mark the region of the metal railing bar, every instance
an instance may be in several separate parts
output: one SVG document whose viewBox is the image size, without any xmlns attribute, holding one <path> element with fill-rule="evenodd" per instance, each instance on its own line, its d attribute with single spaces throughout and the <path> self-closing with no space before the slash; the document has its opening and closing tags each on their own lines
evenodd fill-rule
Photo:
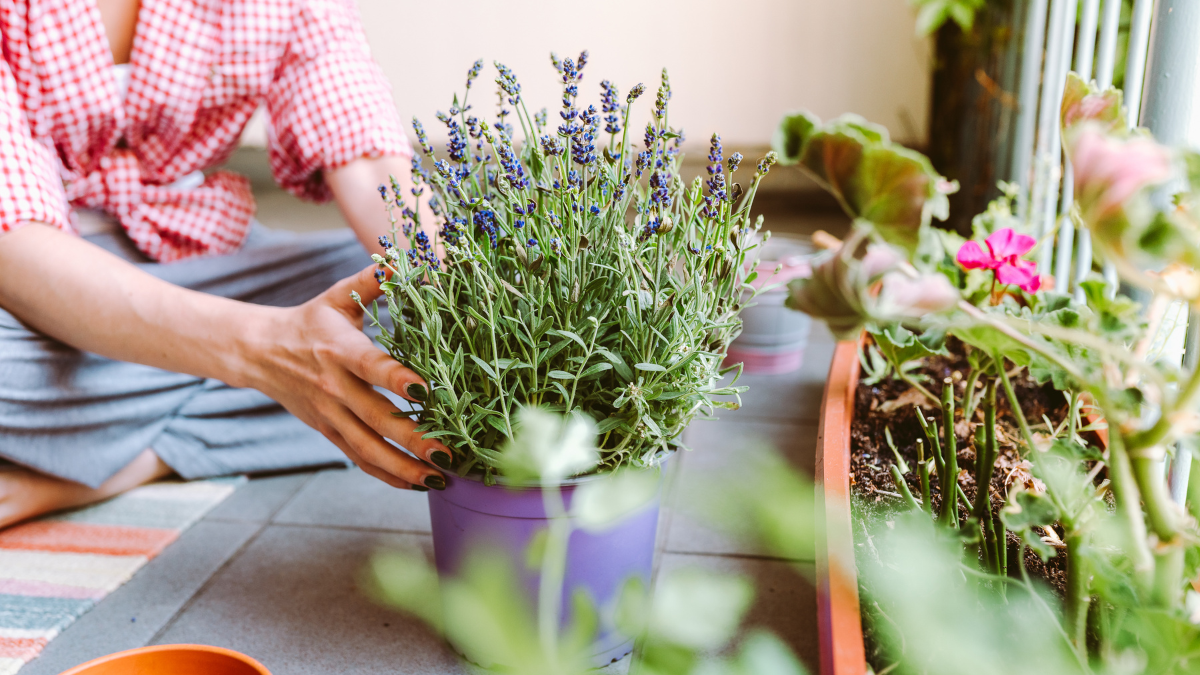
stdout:
<svg viewBox="0 0 1200 675">
<path fill-rule="evenodd" d="M 1019 106 L 1017 115 L 1010 180 L 1020 186 L 1018 197 L 1018 214 L 1023 220 L 1029 212 L 1031 174 L 1034 146 L 1034 137 L 1037 120 L 1036 113 L 1041 80 L 1048 5 L 1047 0 L 1025 0 L 1026 12 L 1020 76 Z"/>
<path fill-rule="evenodd" d="M 1095 67 L 1095 79 L 1102 90 L 1111 86 L 1113 79 L 1122 0 L 1105 0 L 1099 38 Z"/>
<path fill-rule="evenodd" d="M 1035 203 L 1035 210 L 1030 211 L 1037 222 L 1036 237 L 1043 243 L 1038 252 L 1038 269 L 1041 274 L 1053 274 L 1054 245 L 1048 238 L 1053 235 L 1059 201 L 1061 170 L 1060 116 L 1059 111 L 1075 33 L 1071 28 L 1075 25 L 1077 0 L 1053 0 L 1051 7 L 1051 26 L 1047 41 L 1047 62 L 1040 105 L 1037 146 L 1037 164 L 1041 171 L 1041 179 L 1034 185 Z"/>
</svg>

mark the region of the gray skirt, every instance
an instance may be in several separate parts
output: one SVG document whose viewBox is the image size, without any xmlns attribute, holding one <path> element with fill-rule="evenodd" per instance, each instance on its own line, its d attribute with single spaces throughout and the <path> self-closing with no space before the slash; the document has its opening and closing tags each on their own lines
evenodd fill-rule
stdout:
<svg viewBox="0 0 1200 675">
<path fill-rule="evenodd" d="M 96 488 L 148 448 L 185 479 L 244 473 L 267 472 L 346 463 L 344 455 L 330 442 L 258 391 L 232 388 L 220 382 L 109 359 L 75 349 L 37 332 L 0 308 L 0 458 L 49 474 Z M 233 254 L 165 264 L 152 263 L 134 249 L 122 232 L 91 235 L 88 240 L 133 262 L 148 273 L 179 286 L 256 304 L 282 306 L 300 305 L 371 262 L 350 230 L 298 234 L 269 230 L 255 222 L 245 245 Z"/>
</svg>

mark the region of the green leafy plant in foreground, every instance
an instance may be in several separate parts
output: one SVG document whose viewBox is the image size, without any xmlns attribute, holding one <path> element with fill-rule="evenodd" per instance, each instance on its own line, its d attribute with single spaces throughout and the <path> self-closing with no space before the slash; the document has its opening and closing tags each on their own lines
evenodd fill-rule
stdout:
<svg viewBox="0 0 1200 675">
<path fill-rule="evenodd" d="M 574 529 L 604 530 L 643 507 L 658 490 L 657 469 L 626 469 L 577 487 L 570 510 L 565 508 L 559 488 L 563 476 L 598 463 L 594 424 L 582 416 L 563 416 L 528 407 L 518 414 L 518 432 L 501 456 L 503 473 L 542 485 L 546 508 L 552 519 L 543 536 L 535 538 L 527 557 L 540 572 L 537 605 L 527 602 L 519 576 L 504 556 L 483 548 L 473 551 L 457 577 L 440 577 L 419 553 L 396 551 L 378 554 L 373 560 L 365 582 L 374 597 L 418 617 L 443 634 L 469 661 L 496 671 L 524 675 L 581 675 L 591 671 L 590 652 L 600 621 L 613 625 L 638 643 L 629 672 L 641 675 L 804 675 L 805 670 L 777 639 L 763 632 L 750 633 L 734 656 L 719 658 L 710 655 L 732 639 L 754 593 L 747 578 L 685 568 L 662 576 L 652 591 L 636 578 L 626 584 L 615 607 L 598 608 L 585 591 L 564 588 L 563 581 L 568 541 Z M 808 540 L 791 519 L 782 524 L 764 518 L 762 527 L 770 532 L 783 531 L 779 541 Z M 801 499 L 804 514 L 812 510 L 812 493 L 789 491 L 794 500 L 779 502 L 789 507 Z M 571 597 L 571 621 L 565 623 L 559 613 L 564 595 Z M 786 471 L 767 478 L 768 485 L 778 485 L 778 477 L 793 478 Z M 761 508 L 750 508 L 746 513 L 761 514 Z M 780 497 L 780 489 L 766 491 Z"/>
<path fill-rule="evenodd" d="M 646 88 L 639 83 L 622 99 L 610 81 L 601 82 L 601 109 L 579 102 L 579 82 L 588 57 L 586 51 L 576 60 L 551 58 L 562 80 L 561 125 L 548 126 L 546 110 L 530 115 L 514 73 L 498 63 L 498 116 L 492 123 L 475 114 L 469 96 L 483 63 L 478 61 L 468 74 L 467 91 L 440 117 L 451 137 L 443 159 L 430 147 L 420 123 L 413 121 L 422 150 L 435 161 L 432 173 L 413 160 L 414 195 L 430 189 L 438 236 L 431 239 L 403 195 L 380 188 L 398 229 L 377 260 L 394 330 L 385 330 L 379 341 L 393 355 L 432 385 L 418 429 L 447 444 L 459 473 L 483 468 L 489 481 L 502 459 L 498 450 L 514 434 L 514 412 L 525 404 L 565 413 L 582 412 L 598 421 L 602 470 L 652 464 L 657 454 L 677 446 L 680 435 L 694 417 L 739 403 L 716 397 L 735 396 L 743 389 L 718 385 L 726 347 L 740 331 L 739 311 L 753 294 L 760 219 L 752 224 L 749 211 L 760 182 L 775 160 L 773 152 L 748 170 L 737 153 L 725 159 L 719 136 L 712 136 L 707 181 L 698 178 L 686 188 L 679 174 L 681 132 L 669 125 L 670 86 L 665 69 L 638 152 L 631 139 L 630 108 Z"/>
</svg>

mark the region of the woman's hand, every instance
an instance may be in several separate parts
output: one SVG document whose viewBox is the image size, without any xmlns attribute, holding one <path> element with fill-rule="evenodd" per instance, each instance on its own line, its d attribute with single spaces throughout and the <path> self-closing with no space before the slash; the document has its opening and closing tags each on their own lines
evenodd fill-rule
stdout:
<svg viewBox="0 0 1200 675">
<path fill-rule="evenodd" d="M 399 488 L 445 488 L 443 475 L 395 448 L 384 439 L 391 439 L 419 457 L 447 468 L 452 456 L 441 442 L 423 439 L 410 418 L 396 416 L 397 408 L 374 388 L 378 386 L 418 403 L 427 400 L 428 386 L 418 375 L 375 346 L 362 330 L 364 315 L 361 306 L 350 297 L 356 291 L 365 305 L 381 295 L 372 265 L 353 277 L 342 280 L 321 295 L 300 306 L 278 311 L 256 343 L 253 371 L 247 384 L 267 394 L 302 420 L 325 435 L 365 472 Z"/>
<path fill-rule="evenodd" d="M 441 489 L 445 484 L 441 473 L 388 444 L 383 438 L 391 439 L 423 459 L 445 466 L 452 457 L 442 443 L 420 438 L 413 421 L 390 414 L 397 409 L 371 386 L 376 384 L 416 402 L 428 395 L 423 380 L 376 347 L 362 331 L 362 310 L 349 296 L 356 290 L 367 303 L 381 294 L 371 268 L 340 282 L 307 304 L 289 309 L 253 305 L 177 287 L 152 276 L 88 242 L 44 224 L 33 223 L 0 235 L 0 306 L 38 330 L 76 348 L 115 359 L 223 381 L 234 387 L 254 387 L 284 405 L 289 411 L 327 436 L 366 472 L 394 486 Z"/>
</svg>

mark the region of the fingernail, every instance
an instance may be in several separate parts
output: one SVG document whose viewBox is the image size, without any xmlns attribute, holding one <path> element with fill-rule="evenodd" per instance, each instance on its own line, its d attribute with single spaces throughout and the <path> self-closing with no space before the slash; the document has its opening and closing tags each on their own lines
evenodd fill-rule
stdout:
<svg viewBox="0 0 1200 675">
<path fill-rule="evenodd" d="M 419 402 L 423 402 L 427 400 L 428 396 L 428 392 L 424 385 L 417 383 L 411 383 L 405 386 L 405 392 L 408 397 Z"/>
<path fill-rule="evenodd" d="M 444 451 L 436 450 L 430 454 L 430 460 L 437 466 L 443 469 L 449 469 L 451 464 L 452 458 L 450 454 Z"/>
<path fill-rule="evenodd" d="M 428 492 L 429 488 L 419 485 L 411 485 L 410 488 L 411 490 L 419 492 Z"/>
<path fill-rule="evenodd" d="M 445 490 L 446 484 L 444 477 L 437 475 L 430 475 L 425 477 L 423 481 L 425 486 L 437 490 Z"/>
</svg>

